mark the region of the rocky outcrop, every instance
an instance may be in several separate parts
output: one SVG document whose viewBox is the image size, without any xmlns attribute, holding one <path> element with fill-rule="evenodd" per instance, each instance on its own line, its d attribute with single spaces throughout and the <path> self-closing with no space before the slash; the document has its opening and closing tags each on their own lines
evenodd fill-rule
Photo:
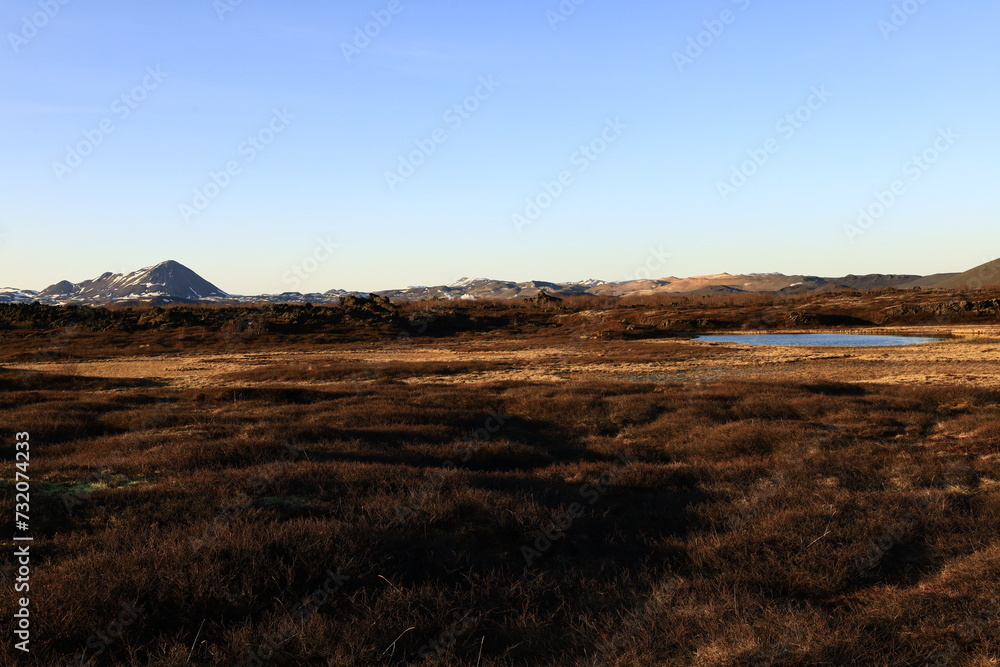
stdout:
<svg viewBox="0 0 1000 667">
<path fill-rule="evenodd" d="M 338 305 L 341 309 L 350 310 L 362 309 L 367 310 L 384 310 L 391 307 L 391 303 L 388 297 L 375 294 L 368 296 L 362 296 L 351 294 L 347 294 L 340 297 Z"/>
<path fill-rule="evenodd" d="M 840 313 L 818 313 L 798 311 L 794 311 L 786 314 L 786 321 L 789 326 L 807 326 L 811 327 L 820 326 L 871 326 L 873 322 L 860 318 Z"/>
<path fill-rule="evenodd" d="M 962 314 L 972 314 L 980 317 L 1000 314 L 1000 299 L 990 299 L 981 301 L 957 300 L 934 304 L 903 304 L 884 309 L 885 315 L 889 317 L 924 316 L 934 316 L 938 317 Z"/>
<path fill-rule="evenodd" d="M 554 305 L 563 301 L 562 298 L 550 295 L 545 292 L 540 290 L 536 296 L 531 300 L 538 305 Z"/>
</svg>

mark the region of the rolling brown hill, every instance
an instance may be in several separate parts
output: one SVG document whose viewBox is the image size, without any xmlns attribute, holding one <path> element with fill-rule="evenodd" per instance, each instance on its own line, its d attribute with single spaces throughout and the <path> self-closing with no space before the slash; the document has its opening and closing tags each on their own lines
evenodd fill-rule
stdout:
<svg viewBox="0 0 1000 667">
<path fill-rule="evenodd" d="M 977 289 L 992 286 L 1000 286 L 1000 258 L 983 264 L 967 271 L 946 279 L 933 285 L 936 288 L 952 289 L 961 288 Z"/>
<path fill-rule="evenodd" d="M 960 275 L 957 271 L 952 273 L 941 273 L 924 276 L 899 286 L 901 289 L 908 289 L 916 287 L 935 287 L 940 283 Z"/>
</svg>

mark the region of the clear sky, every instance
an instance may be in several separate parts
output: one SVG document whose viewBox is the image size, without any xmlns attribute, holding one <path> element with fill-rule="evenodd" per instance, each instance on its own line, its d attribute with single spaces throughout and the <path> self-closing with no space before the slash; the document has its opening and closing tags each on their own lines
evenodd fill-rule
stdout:
<svg viewBox="0 0 1000 667">
<path fill-rule="evenodd" d="M 0 286 L 40 289 L 63 278 L 75 281 L 177 259 L 230 293 L 374 289 L 447 283 L 467 275 L 522 280 L 626 279 L 649 265 L 656 276 L 759 272 L 823 274 L 958 272 L 1000 255 L 1000 205 L 997 198 L 1000 4 L 992 0 L 842 0 L 833 4 L 784 0 L 713 0 L 709 2 L 577 0 L 509 0 L 501 3 L 442 0 L 112 2 L 108 0 L 7 0 L 0 16 L 0 107 L 3 159 L 0 163 Z M 874 214 L 859 223 L 859 208 Z"/>
</svg>

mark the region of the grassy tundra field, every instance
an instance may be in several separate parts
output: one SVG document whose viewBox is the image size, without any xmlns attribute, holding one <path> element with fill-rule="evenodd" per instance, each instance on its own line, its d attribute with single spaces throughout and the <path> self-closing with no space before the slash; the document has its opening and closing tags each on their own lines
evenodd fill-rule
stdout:
<svg viewBox="0 0 1000 667">
<path fill-rule="evenodd" d="M 1000 649 L 1000 293 L 884 291 L 781 298 L 763 295 L 572 301 L 553 304 L 350 301 L 340 306 L 117 308 L 0 306 L 0 401 L 4 438 L 30 431 L 32 558 L 31 594 L 32 652 L 27 661 L 5 641 L 0 662 L 45 665 L 996 665 Z M 755 348 L 690 340 L 698 331 L 850 331 L 936 334 L 941 342 L 891 348 Z M 2 485 L 6 581 L 13 580 L 14 466 L 8 455 Z M 3 609 L 14 609 L 17 593 L 4 586 Z"/>
</svg>

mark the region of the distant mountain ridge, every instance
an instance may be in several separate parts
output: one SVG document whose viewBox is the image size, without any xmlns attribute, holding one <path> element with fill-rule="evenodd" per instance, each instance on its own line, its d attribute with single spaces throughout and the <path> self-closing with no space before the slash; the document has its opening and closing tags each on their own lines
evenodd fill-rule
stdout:
<svg viewBox="0 0 1000 667">
<path fill-rule="evenodd" d="M 610 282 L 596 279 L 561 283 L 538 281 L 515 282 L 485 278 L 462 278 L 448 285 L 411 287 L 375 292 L 392 300 L 414 301 L 424 299 L 461 300 L 501 300 L 534 298 L 541 292 L 558 297 L 586 296 L 619 297 L 678 294 L 683 295 L 766 293 L 790 295 L 828 291 L 891 288 L 947 288 L 1000 285 L 1000 259 L 961 274 L 951 273 L 928 276 L 885 274 L 854 275 L 832 278 L 799 275 L 787 276 L 779 273 L 719 274 L 683 278 L 669 277 Z M 63 280 L 39 291 L 0 287 L 0 303 L 147 303 L 158 304 L 207 302 L 225 304 L 269 302 L 274 303 L 336 303 L 345 295 L 368 296 L 368 293 L 332 289 L 325 292 L 304 294 L 297 292 L 250 296 L 228 294 L 179 262 L 170 260 L 126 274 L 105 273 L 96 278 L 78 283 Z"/>
</svg>

